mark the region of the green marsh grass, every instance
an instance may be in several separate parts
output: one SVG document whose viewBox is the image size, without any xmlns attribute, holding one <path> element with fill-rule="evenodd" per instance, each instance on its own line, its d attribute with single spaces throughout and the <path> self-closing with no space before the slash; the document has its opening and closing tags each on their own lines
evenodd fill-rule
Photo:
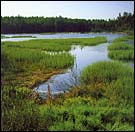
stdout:
<svg viewBox="0 0 135 132">
<path fill-rule="evenodd" d="M 74 88 L 68 93 L 69 95 L 65 95 L 64 99 L 60 97 L 53 99 L 51 108 L 44 104 L 40 106 L 34 103 L 34 96 L 29 96 L 31 95 L 31 91 L 25 88 L 9 87 L 3 87 L 2 90 L 2 130 L 10 131 L 13 130 L 20 131 L 18 130 L 37 131 L 55 131 L 53 130 L 60 131 L 64 130 L 75 131 L 85 130 L 88 131 L 112 131 L 119 130 L 123 131 L 134 130 L 134 118 L 133 97 L 134 99 L 133 90 L 133 77 L 134 73 L 133 69 L 119 62 L 107 62 L 99 62 L 91 65 L 85 68 L 82 73 L 82 77 L 83 85 L 75 88 L 76 90 L 74 91 Z M 102 91 L 105 93 L 101 98 L 97 99 L 96 97 L 92 96 L 89 88 L 90 84 L 92 89 L 96 88 L 97 86 L 93 87 L 95 84 L 95 82 L 102 82 L 106 83 L 105 87 L 106 91 Z M 87 88 L 86 93 L 82 94 L 82 92 Z M 78 92 L 71 96 L 70 96 L 73 92 Z M 88 77 L 88 81 L 86 81 Z M 102 85 L 98 86 L 102 87 Z"/>
<path fill-rule="evenodd" d="M 90 65 L 83 69 L 81 76 L 81 81 L 83 85 L 87 85 L 87 87 L 86 88 L 90 90 L 90 95 L 91 93 L 92 97 L 101 98 L 99 97 L 107 96 L 109 99 L 110 97 L 111 102 L 120 103 L 121 101 L 128 102 L 127 104 L 133 103 L 134 84 L 133 82 L 134 74 L 134 70 L 130 67 L 128 65 L 124 64 L 121 62 L 109 61 L 111 62 L 102 61 L 104 62 L 93 63 L 95 64 Z"/>
<path fill-rule="evenodd" d="M 4 50 L 8 56 L 13 59 L 16 63 L 20 63 L 22 62 L 26 63 L 30 65 L 36 65 L 41 67 L 42 68 L 67 68 L 69 66 L 73 65 L 74 61 L 74 57 L 72 56 L 68 53 L 67 52 L 63 53 L 49 54 L 51 53 L 41 52 L 40 50 L 36 49 L 37 50 L 29 49 L 13 48 L 14 47 L 10 48 L 12 47 L 8 48 L 3 48 L 3 52 Z"/>
<path fill-rule="evenodd" d="M 36 83 L 37 81 L 41 83 L 50 78 L 53 74 L 57 74 L 72 66 L 74 63 L 74 56 L 67 52 L 57 52 L 54 54 L 50 52 L 49 53 L 47 52 L 42 51 L 39 49 L 20 48 L 16 47 L 9 47 L 5 45 L 2 46 L 1 55 L 1 74 L 2 84 L 5 85 L 11 85 L 12 82 L 14 85 L 15 86 L 26 86 L 30 88 L 33 87 L 38 84 Z"/>
<path fill-rule="evenodd" d="M 73 65 L 74 61 L 74 56 L 67 52 L 65 52 L 70 50 L 72 45 L 76 44 L 87 45 L 95 45 L 103 42 L 107 42 L 105 37 L 97 37 L 95 38 L 82 38 L 62 39 L 49 39 L 33 40 L 17 42 L 2 42 L 1 48 L 2 54 L 5 58 L 2 59 L 2 74 L 5 79 L 6 77 L 6 80 L 10 80 L 10 76 L 11 77 L 15 79 L 16 74 L 22 75 L 22 76 L 26 75 L 27 76 L 33 74 L 34 71 L 39 71 L 41 76 L 41 71 L 45 73 L 48 72 L 55 70 L 62 70 L 67 68 Z M 37 73 L 36 72 L 37 78 L 39 78 Z M 59 51 L 66 51 L 64 52 L 57 52 Z M 52 52 L 56 51 L 56 53 Z"/>
<path fill-rule="evenodd" d="M 96 37 L 94 38 L 76 38 L 60 39 L 42 39 L 38 40 L 40 39 L 26 41 L 16 42 L 4 42 L 5 45 L 9 47 L 27 48 L 35 49 L 39 49 L 47 51 L 68 51 L 70 50 L 72 45 L 85 45 L 83 46 L 87 45 L 91 46 L 98 45 L 98 44 L 107 42 L 106 38 L 104 37 Z"/>
<path fill-rule="evenodd" d="M 111 45 L 108 46 L 109 53 L 108 54 L 109 57 L 116 60 L 128 60 L 126 61 L 130 60 L 133 61 L 134 59 L 134 45 L 130 45 L 125 42 L 128 40 L 133 40 L 134 38 L 134 36 L 125 36 L 114 40 Z"/>
<path fill-rule="evenodd" d="M 134 36 L 133 35 L 129 35 L 127 36 L 121 37 L 114 40 L 112 41 L 115 42 L 120 42 L 128 40 L 133 40 L 134 38 Z"/>
<path fill-rule="evenodd" d="M 81 79 L 82 83 L 87 84 L 99 82 L 107 83 L 108 82 L 112 82 L 113 80 L 117 80 L 117 79 L 125 76 L 129 77 L 133 77 L 133 69 L 129 67 L 126 65 L 122 65 L 122 63 L 120 62 L 110 61 L 108 62 L 104 61 L 102 62 L 94 63 L 91 65 L 90 65 L 83 69 L 81 76 Z"/>
<path fill-rule="evenodd" d="M 111 50 L 133 50 L 134 48 L 135 47 L 126 43 L 120 42 L 116 42 L 114 43 L 110 45 L 109 45 L 108 49 Z"/>
<path fill-rule="evenodd" d="M 31 76 L 33 76 L 29 70 L 35 71 L 38 68 L 46 70 L 51 68 L 53 70 L 58 68 L 59 69 L 67 68 L 73 65 L 74 57 L 68 53 L 58 52 L 54 54 L 47 53 L 45 50 L 44 45 L 51 45 L 52 40 L 30 40 L 32 41 L 16 42 L 5 42 L 2 46 L 1 62 L 2 76 L 9 79 L 8 86 L 2 85 L 1 92 L 2 108 L 1 121 L 2 131 L 47 131 L 51 130 L 62 131 L 60 130 L 78 131 L 82 130 L 83 131 L 114 131 L 118 130 L 125 131 L 134 130 L 134 110 L 133 105 L 134 91 L 133 84 L 134 74 L 134 70 L 130 67 L 120 62 L 107 62 L 105 61 L 92 64 L 87 67 L 82 71 L 80 81 L 83 83 L 80 86 L 71 88 L 70 91 L 63 96 L 59 96 L 53 99 L 51 107 L 45 104 L 45 100 L 41 101 L 42 105 L 37 104 L 38 100 L 42 99 L 39 96 L 34 94 L 31 90 L 25 87 L 20 87 L 19 84 L 20 79 L 17 79 L 17 86 L 14 86 L 13 81 L 15 81 L 17 73 L 24 74 L 23 79 L 27 78 L 26 77 L 26 73 Z M 70 50 L 70 46 L 73 44 L 78 44 L 75 39 L 74 43 L 70 44 L 67 42 L 63 43 L 65 39 L 62 40 L 55 40 L 54 47 L 50 46 L 48 51 L 61 51 L 65 49 L 59 48 L 59 46 L 57 50 L 53 49 L 59 45 L 69 46 L 67 50 Z M 19 48 L 19 42 L 21 46 Z"/>
<path fill-rule="evenodd" d="M 134 61 L 134 50 L 111 50 L 110 52 L 109 50 L 108 56 L 113 59 L 120 60 L 128 60 L 126 61 L 130 60 Z"/>
</svg>

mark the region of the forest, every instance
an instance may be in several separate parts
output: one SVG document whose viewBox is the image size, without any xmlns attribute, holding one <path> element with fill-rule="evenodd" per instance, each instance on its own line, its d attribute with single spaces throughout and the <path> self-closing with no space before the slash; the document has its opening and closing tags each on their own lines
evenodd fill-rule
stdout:
<svg viewBox="0 0 135 132">
<path fill-rule="evenodd" d="M 83 19 L 77 19 L 65 18 L 61 16 L 57 17 L 34 17 L 24 17 L 17 15 L 19 16 L 10 16 L 12 17 L 7 16 L 3 17 L 1 15 L 1 32 L 2 34 L 13 33 L 36 33 L 55 32 L 116 32 L 116 31 L 120 32 L 134 29 L 134 14 L 125 12 L 123 14 L 119 13 L 119 16 L 115 19 L 103 20 L 105 19 L 87 19 L 89 20 Z"/>
</svg>

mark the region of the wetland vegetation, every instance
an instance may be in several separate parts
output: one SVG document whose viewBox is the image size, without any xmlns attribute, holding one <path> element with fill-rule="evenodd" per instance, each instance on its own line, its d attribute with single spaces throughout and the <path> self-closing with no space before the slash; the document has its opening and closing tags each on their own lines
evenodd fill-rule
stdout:
<svg viewBox="0 0 135 132">
<path fill-rule="evenodd" d="M 130 45 L 127 41 L 134 40 L 133 32 L 134 26 L 134 14 L 124 12 L 122 17 L 120 13 L 116 19 L 102 20 L 94 20 L 76 19 L 64 18 L 60 16 L 55 18 L 53 17 L 48 18 L 40 17 L 23 17 L 19 16 L 13 17 L 1 17 L 1 33 L 47 33 L 49 34 L 59 32 L 122 32 L 127 34 L 112 41 L 107 41 L 107 37 L 101 36 L 90 38 L 76 38 L 54 39 L 39 39 L 37 38 L 32 40 L 12 42 L 11 41 L 1 42 L 1 111 L 2 109 L 1 118 L 1 131 L 63 131 L 134 131 L 134 68 L 122 62 L 121 60 L 134 62 L 134 44 Z M 91 52 L 95 55 L 96 49 L 100 44 L 107 44 L 103 51 L 98 49 L 98 54 L 100 51 L 102 55 L 105 56 L 104 52 L 108 50 L 108 55 L 110 59 L 98 61 L 92 64 L 90 63 L 80 72 L 80 76 L 76 75 L 75 76 L 79 81 L 79 85 L 70 86 L 68 90 L 63 93 L 56 94 L 52 96 L 50 79 L 54 75 L 68 73 L 68 69 L 72 70 L 76 63 L 75 64 L 76 57 L 70 53 L 71 49 L 76 45 L 81 47 L 90 46 L 96 48 Z M 44 100 L 38 92 L 34 91 L 33 88 L 37 87 L 37 89 L 41 83 L 48 81 L 47 96 Z M 1 35 L 1 40 L 5 38 L 35 38 L 35 36 L 27 35 L 28 36 L 19 35 L 15 36 Z M 94 55 L 93 59 L 98 59 Z"/>
<path fill-rule="evenodd" d="M 18 87 L 10 86 L 2 88 L 2 110 L 4 111 L 2 115 L 2 130 L 35 130 L 33 131 L 42 130 L 58 130 L 60 131 L 65 129 L 69 131 L 74 130 L 86 130 L 97 131 L 101 130 L 105 131 L 116 130 L 120 131 L 122 130 L 126 131 L 129 130 L 134 131 L 134 110 L 133 106 L 134 90 L 134 82 L 133 80 L 134 72 L 132 68 L 117 62 L 100 62 L 89 66 L 84 69 L 81 77 L 82 85 L 73 88 L 67 93 L 63 97 L 63 95 L 56 96 L 55 98 L 49 98 L 45 100 L 39 106 L 38 97 L 33 95 L 30 90 L 24 87 Z"/>
<path fill-rule="evenodd" d="M 91 46 L 98 45 L 98 44 L 107 42 L 106 38 L 104 37 L 96 37 L 94 38 L 75 38 L 59 39 L 39 39 L 26 41 L 18 42 L 2 42 L 2 44 L 6 44 L 7 47 L 17 47 L 21 49 L 21 48 L 38 49 L 46 51 L 67 51 L 71 50 L 71 46 L 74 45 Z"/>
<path fill-rule="evenodd" d="M 65 69 L 73 65 L 74 61 L 74 57 L 67 52 L 58 52 L 61 51 L 68 51 L 70 50 L 72 45 L 79 44 L 83 45 L 81 46 L 88 45 L 96 45 L 100 43 L 106 42 L 106 38 L 104 37 L 97 37 L 95 38 L 89 38 L 59 39 L 49 40 L 51 39 L 37 40 L 33 40 L 18 42 L 2 42 L 2 47 L 1 45 L 2 50 L 1 57 L 1 61 L 2 65 L 1 69 L 2 73 L 2 83 L 6 84 L 9 80 L 13 80 L 15 83 L 17 79 L 19 79 L 19 83 L 17 80 L 17 83 L 22 85 L 25 86 L 31 87 L 36 84 L 38 78 L 38 82 L 42 82 L 49 78 L 52 74 L 60 72 L 62 72 L 62 69 Z M 57 51 L 56 53 L 52 52 L 53 51 Z M 44 51 L 52 51 L 50 52 L 46 52 Z"/>
<path fill-rule="evenodd" d="M 114 40 L 110 46 L 108 47 L 109 51 L 109 54 L 108 54 L 110 58 L 118 60 L 129 60 L 134 61 L 134 45 L 129 45 L 126 41 L 130 40 L 134 40 L 134 36 L 125 36 L 127 37 L 122 37 Z"/>
</svg>

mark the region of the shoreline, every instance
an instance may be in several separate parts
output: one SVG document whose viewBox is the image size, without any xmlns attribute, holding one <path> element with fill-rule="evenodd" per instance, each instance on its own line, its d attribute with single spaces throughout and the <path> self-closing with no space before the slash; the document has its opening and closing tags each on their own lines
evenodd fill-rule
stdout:
<svg viewBox="0 0 135 132">
<path fill-rule="evenodd" d="M 121 34 L 128 34 L 125 32 L 120 31 L 122 32 L 115 31 L 111 31 L 113 32 L 51 32 L 37 33 L 5 33 L 7 34 L 1 33 L 1 35 L 12 35 L 13 34 L 14 35 L 19 34 L 23 35 L 24 34 L 35 34 L 46 35 L 59 34 L 65 34 L 63 33 L 68 34 L 73 34 L 77 33 L 80 34 L 84 34 L 89 33 L 87 34 L 94 33 L 110 33 L 110 34 L 114 33 L 118 34 L 116 33 Z"/>
</svg>

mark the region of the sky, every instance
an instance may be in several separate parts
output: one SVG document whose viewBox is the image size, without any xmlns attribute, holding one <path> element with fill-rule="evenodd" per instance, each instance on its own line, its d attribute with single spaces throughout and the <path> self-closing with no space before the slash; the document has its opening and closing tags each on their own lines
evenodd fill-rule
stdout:
<svg viewBox="0 0 135 132">
<path fill-rule="evenodd" d="M 1 16 L 19 16 L 17 15 L 24 16 L 35 16 L 54 17 L 59 16 L 71 18 L 91 19 L 104 19 L 106 20 L 110 18 L 111 19 L 112 19 L 116 18 L 119 14 L 119 13 L 123 14 L 123 12 L 129 12 L 133 13 L 134 11 L 134 1 L 1 1 Z"/>
</svg>

